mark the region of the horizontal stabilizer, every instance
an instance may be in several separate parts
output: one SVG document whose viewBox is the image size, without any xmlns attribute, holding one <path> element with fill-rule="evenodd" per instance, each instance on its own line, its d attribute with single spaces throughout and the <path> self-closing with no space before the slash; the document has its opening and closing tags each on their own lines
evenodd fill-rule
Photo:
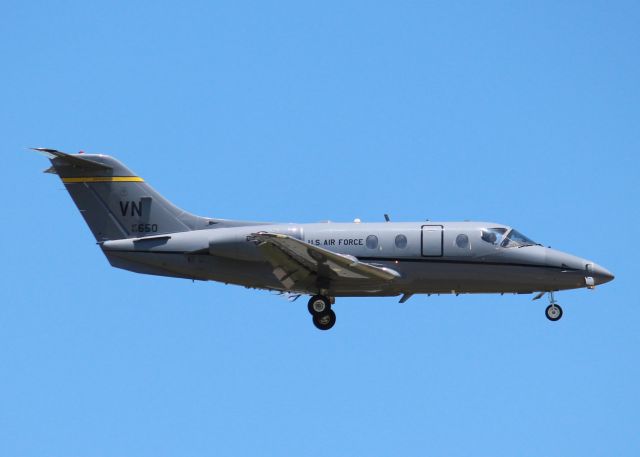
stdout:
<svg viewBox="0 0 640 457">
<path fill-rule="evenodd" d="M 71 155 L 54 149 L 44 148 L 29 148 L 31 149 L 45 154 L 49 159 L 61 159 L 75 167 L 91 170 L 109 170 L 112 168 L 106 165 L 87 159 L 83 158 L 78 155 Z M 51 172 L 49 169 L 44 172 Z"/>
</svg>

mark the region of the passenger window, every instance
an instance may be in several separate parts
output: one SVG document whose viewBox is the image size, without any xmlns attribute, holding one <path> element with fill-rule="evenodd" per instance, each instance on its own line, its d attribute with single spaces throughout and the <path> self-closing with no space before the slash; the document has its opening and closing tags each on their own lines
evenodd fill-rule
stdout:
<svg viewBox="0 0 640 457">
<path fill-rule="evenodd" d="M 372 249 L 376 249 L 378 246 L 378 237 L 374 235 L 369 235 L 366 239 L 366 244 L 367 248 Z"/>
<path fill-rule="evenodd" d="M 467 248 L 469 245 L 469 239 L 467 235 L 465 234 L 459 234 L 456 238 L 455 242 L 458 247 L 461 248 Z"/>
<path fill-rule="evenodd" d="M 395 237 L 395 246 L 400 249 L 402 249 L 406 248 L 407 244 L 407 239 L 405 235 L 400 234 Z"/>
</svg>

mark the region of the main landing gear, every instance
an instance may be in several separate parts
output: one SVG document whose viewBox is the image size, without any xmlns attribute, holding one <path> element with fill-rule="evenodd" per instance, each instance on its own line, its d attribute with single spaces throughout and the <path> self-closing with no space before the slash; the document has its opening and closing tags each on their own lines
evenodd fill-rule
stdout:
<svg viewBox="0 0 640 457">
<path fill-rule="evenodd" d="M 563 310 L 557 303 L 554 296 L 554 292 L 549 292 L 549 299 L 550 305 L 546 308 L 545 313 L 546 317 L 551 321 L 557 321 L 561 318 L 563 314 Z"/>
<path fill-rule="evenodd" d="M 322 295 L 316 295 L 311 297 L 308 303 L 308 312 L 312 315 L 313 323 L 319 330 L 328 330 L 332 328 L 336 321 L 336 314 L 331 308 L 331 300 L 329 297 Z"/>
</svg>

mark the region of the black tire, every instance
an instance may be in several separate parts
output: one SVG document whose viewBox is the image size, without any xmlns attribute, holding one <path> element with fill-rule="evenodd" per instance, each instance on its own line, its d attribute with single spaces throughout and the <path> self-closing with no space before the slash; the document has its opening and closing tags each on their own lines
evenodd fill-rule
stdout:
<svg viewBox="0 0 640 457">
<path fill-rule="evenodd" d="M 336 319 L 336 315 L 333 310 L 329 310 L 329 311 L 323 314 L 319 314 L 313 315 L 313 324 L 319 329 L 325 331 L 331 329 L 335 325 Z"/>
<path fill-rule="evenodd" d="M 319 295 L 314 295 L 316 296 L 312 296 L 308 303 L 308 310 L 310 314 L 314 316 L 316 315 L 320 315 L 327 312 L 331 309 L 331 305 L 330 301 L 327 297 Z M 322 301 L 324 305 L 324 308 L 319 310 L 314 309 L 314 303 L 317 301 Z"/>
<path fill-rule="evenodd" d="M 546 308 L 545 313 L 546 317 L 551 321 L 557 321 L 561 318 L 563 314 L 563 310 L 562 309 L 559 305 L 555 304 L 556 305 L 550 305 Z M 556 308 L 555 312 L 551 309 L 555 307 Z"/>
</svg>

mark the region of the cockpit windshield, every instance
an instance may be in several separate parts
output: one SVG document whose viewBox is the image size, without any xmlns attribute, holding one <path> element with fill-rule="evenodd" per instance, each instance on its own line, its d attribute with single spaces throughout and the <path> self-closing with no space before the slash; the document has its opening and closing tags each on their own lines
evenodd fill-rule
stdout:
<svg viewBox="0 0 640 457">
<path fill-rule="evenodd" d="M 495 245 L 499 245 L 501 240 L 503 236 L 508 230 L 504 228 L 486 228 L 481 231 L 481 239 L 486 242 Z"/>
<path fill-rule="evenodd" d="M 500 246 L 507 248 L 516 247 L 520 247 L 538 245 L 537 243 L 516 230 L 512 229 L 502 242 Z"/>
</svg>

